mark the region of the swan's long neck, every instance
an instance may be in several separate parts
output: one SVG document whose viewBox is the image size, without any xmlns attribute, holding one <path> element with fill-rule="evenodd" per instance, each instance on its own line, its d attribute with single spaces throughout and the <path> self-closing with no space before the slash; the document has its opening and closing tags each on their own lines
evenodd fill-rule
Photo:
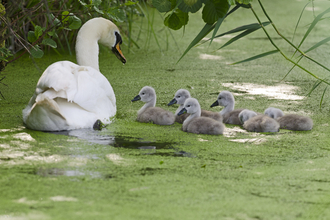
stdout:
<svg viewBox="0 0 330 220">
<path fill-rule="evenodd" d="M 190 122 L 192 120 L 195 118 L 197 118 L 201 116 L 201 109 L 199 108 L 196 112 L 192 113 L 190 113 L 190 115 L 184 120 L 183 125 L 184 130 L 186 127 Z"/>
<path fill-rule="evenodd" d="M 140 114 L 146 110 L 147 108 L 151 107 L 155 107 L 156 101 L 156 96 L 154 99 L 150 100 L 150 101 L 145 103 L 143 107 L 142 105 L 142 107 L 138 112 L 138 114 Z"/>
<path fill-rule="evenodd" d="M 87 23 L 83 26 L 82 26 L 78 33 L 76 43 L 76 55 L 77 63 L 82 66 L 89 66 L 99 71 L 99 58 L 98 60 L 99 50 L 98 41 L 99 41 L 101 37 L 101 33 L 100 26 L 98 25 L 94 25 L 90 23 L 88 25 Z"/>
<path fill-rule="evenodd" d="M 225 108 L 220 111 L 220 114 L 223 115 L 230 112 L 234 110 L 235 103 L 234 102 L 230 102 L 226 107 L 225 105 Z"/>
</svg>

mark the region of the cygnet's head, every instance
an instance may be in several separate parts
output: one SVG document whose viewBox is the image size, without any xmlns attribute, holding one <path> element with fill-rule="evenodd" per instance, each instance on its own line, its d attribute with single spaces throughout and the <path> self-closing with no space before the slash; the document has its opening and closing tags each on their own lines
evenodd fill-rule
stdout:
<svg viewBox="0 0 330 220">
<path fill-rule="evenodd" d="M 271 107 L 270 107 L 266 109 L 264 113 L 266 115 L 267 115 L 272 118 L 276 119 L 280 117 L 284 116 L 284 114 L 282 110 L 277 108 Z"/>
<path fill-rule="evenodd" d="M 193 114 L 199 111 L 200 113 L 200 105 L 197 99 L 193 98 L 189 98 L 185 101 L 184 106 L 184 108 L 177 114 L 180 115 L 186 113 Z"/>
<path fill-rule="evenodd" d="M 174 97 L 168 104 L 168 106 L 175 104 L 183 105 L 185 103 L 186 99 L 190 98 L 191 96 L 190 97 L 190 92 L 187 90 L 183 89 L 179 89 L 176 93 Z"/>
<path fill-rule="evenodd" d="M 88 39 L 96 37 L 98 39 L 99 43 L 103 44 L 105 46 L 109 47 L 119 60 L 124 64 L 126 63 L 126 59 L 123 54 L 121 50 L 120 46 L 122 43 L 122 38 L 121 36 L 118 28 L 114 23 L 107 19 L 101 17 L 97 17 L 89 20 L 81 27 L 78 33 L 77 42 L 76 48 L 77 47 L 83 47 L 86 45 L 80 44 L 79 45 L 80 37 L 80 36 L 85 38 Z"/>
<path fill-rule="evenodd" d="M 233 96 L 231 92 L 227 91 L 223 91 L 221 92 L 220 92 L 217 99 L 211 106 L 212 107 L 220 105 L 221 106 L 226 106 L 232 104 L 236 103 L 235 102 L 234 96 Z"/>
<path fill-rule="evenodd" d="M 148 86 L 143 87 L 140 91 L 138 95 L 131 100 L 132 102 L 140 100 L 147 103 L 148 102 L 154 101 L 156 99 L 156 95 L 155 91 L 152 87 Z"/>
<path fill-rule="evenodd" d="M 244 110 L 240 112 L 238 116 L 240 121 L 241 121 L 242 124 L 244 124 L 244 122 L 255 116 L 257 116 L 257 113 L 253 111 L 246 109 L 244 109 Z"/>
</svg>

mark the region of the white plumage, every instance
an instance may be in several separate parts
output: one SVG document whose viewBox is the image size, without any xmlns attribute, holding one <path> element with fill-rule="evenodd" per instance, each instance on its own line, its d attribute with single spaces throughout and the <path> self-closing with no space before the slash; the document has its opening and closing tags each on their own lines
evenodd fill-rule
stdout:
<svg viewBox="0 0 330 220">
<path fill-rule="evenodd" d="M 120 60 L 125 64 L 126 61 L 120 49 L 119 45 L 122 41 L 117 27 L 109 20 L 102 18 L 94 18 L 85 23 L 81 28 L 77 37 L 76 50 L 78 65 L 68 61 L 63 61 L 57 62 L 51 65 L 44 71 L 37 84 L 35 92 L 27 106 L 23 111 L 23 120 L 26 126 L 31 129 L 45 131 L 50 131 L 69 130 L 83 128 L 92 128 L 95 122 L 99 120 L 106 124 L 110 123 L 110 118 L 116 114 L 116 100 L 114 92 L 109 82 L 105 76 L 100 73 L 98 63 L 98 56 L 99 50 L 97 42 L 100 42 L 110 47 Z"/>
</svg>

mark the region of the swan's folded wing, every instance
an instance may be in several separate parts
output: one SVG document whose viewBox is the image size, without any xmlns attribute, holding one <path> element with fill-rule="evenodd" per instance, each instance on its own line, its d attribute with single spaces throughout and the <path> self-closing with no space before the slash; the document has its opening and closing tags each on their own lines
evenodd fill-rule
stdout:
<svg viewBox="0 0 330 220">
<path fill-rule="evenodd" d="M 42 93 L 51 88 L 55 91 L 61 93 L 59 97 L 67 98 L 69 102 L 72 101 L 76 93 L 77 89 L 77 84 L 75 79 L 74 74 L 75 69 L 79 67 L 79 66 L 69 61 L 61 61 L 53 64 L 48 67 L 44 72 L 40 78 L 38 82 L 36 90 L 36 94 Z M 63 97 L 63 93 L 65 97 Z"/>
</svg>

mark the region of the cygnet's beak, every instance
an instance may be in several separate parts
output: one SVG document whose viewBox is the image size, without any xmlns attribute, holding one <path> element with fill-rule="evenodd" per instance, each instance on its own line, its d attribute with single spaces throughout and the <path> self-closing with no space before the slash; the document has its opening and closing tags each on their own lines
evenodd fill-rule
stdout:
<svg viewBox="0 0 330 220">
<path fill-rule="evenodd" d="M 187 110 L 184 108 L 182 109 L 181 110 L 177 115 L 179 116 L 185 113 L 187 113 Z"/>
<path fill-rule="evenodd" d="M 130 101 L 132 102 L 137 101 L 141 100 L 141 99 L 140 95 L 138 95 L 134 97 L 135 98 Z"/>
<path fill-rule="evenodd" d="M 112 46 L 112 51 L 120 61 L 124 64 L 126 63 L 126 59 L 123 54 L 120 47 L 120 42 L 118 42 L 113 48 Z"/>
<path fill-rule="evenodd" d="M 174 98 L 166 105 L 170 106 L 177 103 L 177 100 Z"/>
<path fill-rule="evenodd" d="M 210 106 L 211 108 L 215 106 L 219 106 L 218 100 L 216 101 Z"/>
</svg>

